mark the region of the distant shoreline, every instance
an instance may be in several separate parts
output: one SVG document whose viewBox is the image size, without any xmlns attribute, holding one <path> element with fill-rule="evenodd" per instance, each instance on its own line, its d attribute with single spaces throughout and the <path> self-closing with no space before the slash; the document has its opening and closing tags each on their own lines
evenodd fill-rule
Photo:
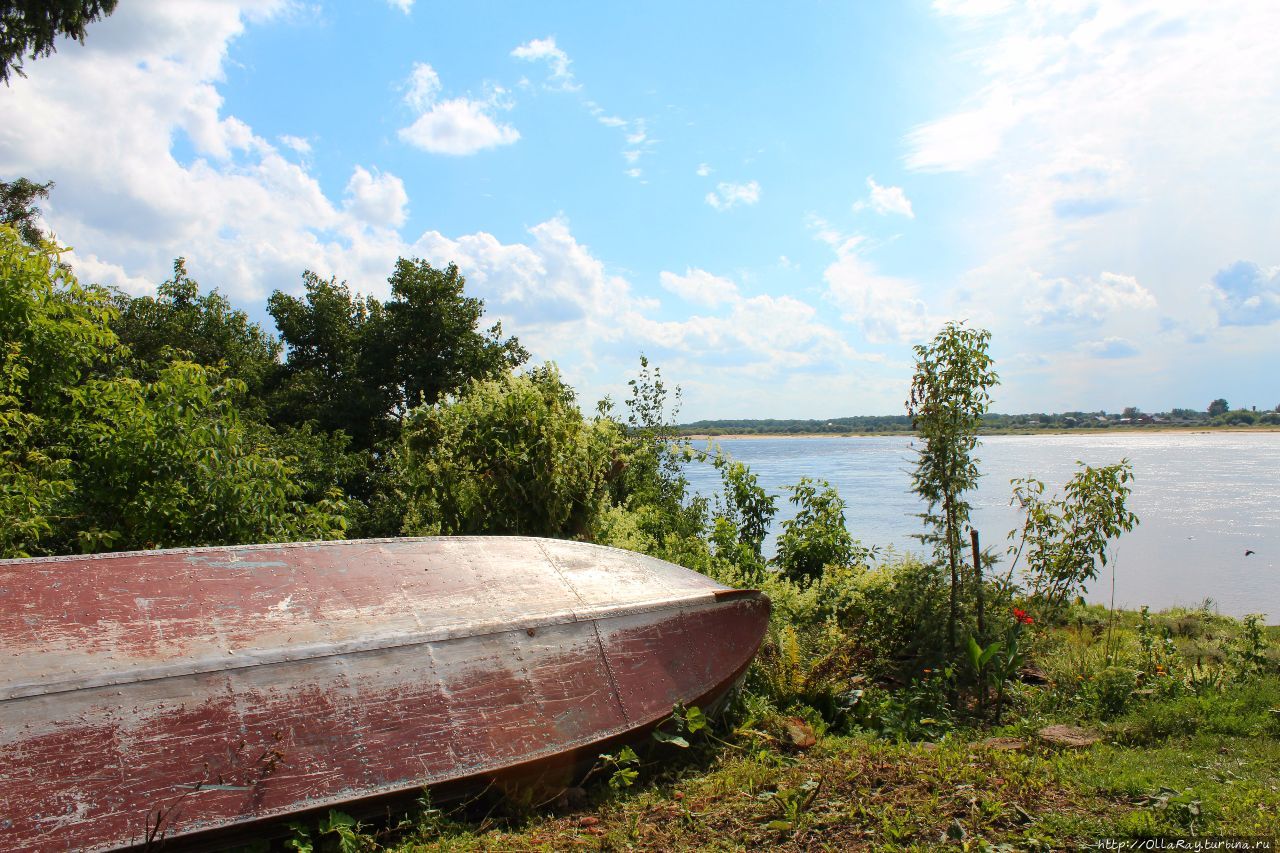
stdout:
<svg viewBox="0 0 1280 853">
<path fill-rule="evenodd" d="M 1113 426 L 1105 428 L 996 430 L 979 432 L 979 437 L 996 436 L 1007 436 L 1060 435 L 1095 437 L 1122 433 L 1131 434 L 1154 433 L 1212 434 L 1223 433 L 1239 434 L 1248 433 L 1280 433 L 1280 426 L 1267 425 L 1213 427 L 1201 426 Z M 915 437 L 916 433 L 908 431 L 891 431 L 863 432 L 782 433 L 699 433 L 679 435 L 680 439 L 692 441 L 717 440 L 791 439 L 832 438 L 861 438 L 898 436 Z"/>
</svg>

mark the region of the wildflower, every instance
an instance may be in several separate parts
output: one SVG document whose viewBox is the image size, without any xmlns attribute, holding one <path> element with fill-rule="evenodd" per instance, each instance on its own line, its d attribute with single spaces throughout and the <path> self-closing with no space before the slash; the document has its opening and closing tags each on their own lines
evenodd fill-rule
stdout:
<svg viewBox="0 0 1280 853">
<path fill-rule="evenodd" d="M 1019 608 L 1013 608 L 1012 613 L 1017 622 L 1024 625 L 1030 625 L 1034 623 L 1033 619 L 1026 611 Z"/>
</svg>

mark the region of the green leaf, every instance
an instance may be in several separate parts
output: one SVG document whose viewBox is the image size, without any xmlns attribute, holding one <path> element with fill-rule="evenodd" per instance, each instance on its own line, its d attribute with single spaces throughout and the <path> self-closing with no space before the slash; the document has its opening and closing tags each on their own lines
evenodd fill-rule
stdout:
<svg viewBox="0 0 1280 853">
<path fill-rule="evenodd" d="M 983 650 L 971 634 L 968 638 L 968 643 L 967 647 L 970 661 L 974 670 L 980 673 L 981 669 L 981 661 Z"/>
<path fill-rule="evenodd" d="M 654 739 L 662 743 L 668 743 L 683 748 L 689 748 L 689 743 L 684 737 L 668 734 L 659 730 L 655 730 L 652 734 Z"/>
<path fill-rule="evenodd" d="M 688 732 L 692 734 L 708 727 L 709 723 L 706 717 L 700 708 L 694 706 L 687 709 L 686 718 L 686 724 Z"/>
</svg>

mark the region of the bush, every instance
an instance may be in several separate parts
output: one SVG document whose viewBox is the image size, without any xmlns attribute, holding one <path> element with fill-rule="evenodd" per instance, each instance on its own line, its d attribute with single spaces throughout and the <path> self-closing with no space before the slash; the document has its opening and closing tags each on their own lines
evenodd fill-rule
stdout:
<svg viewBox="0 0 1280 853">
<path fill-rule="evenodd" d="M 782 531 L 778 538 L 778 554 L 774 561 L 782 575 L 795 580 L 819 578 L 827 566 L 846 566 L 866 560 L 869 552 L 851 537 L 846 525 L 845 505 L 834 487 L 822 480 L 815 480 L 805 477 L 791 489 L 791 502 L 798 507 L 797 516 L 782 522 Z"/>
<path fill-rule="evenodd" d="M 1121 715 L 1131 702 L 1137 685 L 1137 671 L 1128 667 L 1111 665 L 1104 668 L 1083 684 L 1080 696 L 1088 709 L 1099 718 L 1108 719 Z"/>
<path fill-rule="evenodd" d="M 585 419 L 573 400 L 575 396 L 552 364 L 522 374 L 471 382 L 460 395 L 409 413 L 403 442 L 393 463 L 407 498 L 404 533 L 420 535 L 453 534 L 517 534 L 559 537 L 588 537 L 605 505 L 609 479 L 621 468 L 622 436 L 617 424 L 606 418 Z"/>
</svg>

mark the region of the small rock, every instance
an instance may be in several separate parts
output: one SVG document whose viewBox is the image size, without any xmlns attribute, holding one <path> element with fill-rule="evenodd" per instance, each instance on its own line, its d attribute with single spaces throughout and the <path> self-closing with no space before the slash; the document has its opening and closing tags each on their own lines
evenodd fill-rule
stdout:
<svg viewBox="0 0 1280 853">
<path fill-rule="evenodd" d="M 1019 678 L 1023 683 L 1035 685 L 1048 685 L 1050 682 L 1048 675 L 1035 666 L 1027 665 L 1022 668 L 1019 672 Z"/>
<path fill-rule="evenodd" d="M 1097 733 L 1078 727 L 1060 724 L 1046 727 L 1039 730 L 1036 735 L 1040 740 L 1050 745 L 1068 748 L 1085 748 L 1098 742 L 1102 739 Z"/>
<path fill-rule="evenodd" d="M 594 816 L 583 816 L 578 821 L 578 825 L 581 827 L 589 827 L 597 825 L 599 822 L 599 818 Z"/>
<path fill-rule="evenodd" d="M 783 719 L 784 737 L 785 742 L 796 749 L 803 750 L 810 748 L 816 744 L 816 736 L 811 726 L 798 717 L 788 717 Z"/>
</svg>

